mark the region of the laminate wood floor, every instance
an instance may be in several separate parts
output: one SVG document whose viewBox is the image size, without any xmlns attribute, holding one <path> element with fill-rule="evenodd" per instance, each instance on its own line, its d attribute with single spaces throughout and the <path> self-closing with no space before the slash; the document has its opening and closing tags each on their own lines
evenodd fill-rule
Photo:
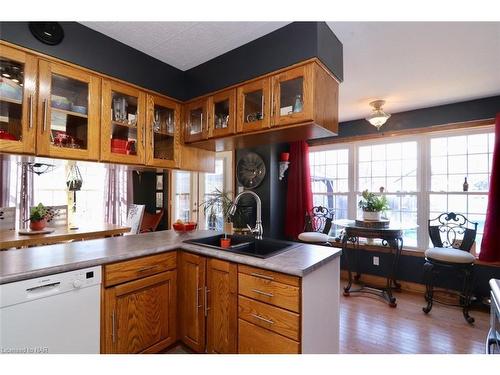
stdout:
<svg viewBox="0 0 500 375">
<path fill-rule="evenodd" d="M 348 297 L 344 297 L 341 291 L 340 304 L 340 352 L 344 354 L 457 354 L 469 353 L 483 354 L 485 337 L 489 328 L 489 314 L 485 311 L 472 310 L 471 314 L 475 319 L 475 324 L 471 326 L 465 322 L 460 308 L 435 304 L 431 312 L 427 315 L 422 312 L 422 308 L 425 304 L 423 294 L 404 292 L 396 293 L 398 307 L 394 308 L 389 307 L 386 303 L 374 296 L 367 294 L 354 294 Z M 181 345 L 177 345 L 164 352 L 170 354 L 188 354 L 193 352 Z M 341 286 L 345 285 L 342 279 Z"/>
<path fill-rule="evenodd" d="M 434 304 L 432 311 L 427 315 L 422 312 L 422 307 L 426 305 L 422 294 L 406 292 L 395 293 L 397 300 L 397 308 L 391 308 L 386 303 L 374 296 L 358 293 L 345 298 L 341 291 L 340 336 L 340 352 L 346 354 L 382 353 L 429 354 L 456 354 L 469 353 L 484 354 L 484 343 L 489 327 L 489 314 L 485 311 L 472 310 L 470 314 L 476 319 L 472 327 L 464 320 L 461 308 Z"/>
</svg>

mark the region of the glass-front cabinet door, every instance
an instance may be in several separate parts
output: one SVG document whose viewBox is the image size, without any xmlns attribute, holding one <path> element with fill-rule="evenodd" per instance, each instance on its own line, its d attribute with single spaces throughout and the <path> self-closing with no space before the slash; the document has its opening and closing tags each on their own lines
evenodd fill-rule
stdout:
<svg viewBox="0 0 500 375">
<path fill-rule="evenodd" d="M 270 127 L 270 82 L 269 78 L 264 78 L 238 87 L 237 92 L 238 111 L 237 116 L 237 133 L 260 130 Z"/>
<path fill-rule="evenodd" d="M 285 125 L 309 121 L 313 121 L 313 81 L 313 63 L 288 70 L 273 76 L 272 81 L 272 95 L 273 99 L 272 118 L 273 116 L 272 126 L 276 126 Z"/>
<path fill-rule="evenodd" d="M 127 85 L 108 80 L 103 80 L 102 87 L 101 130 L 101 159 L 106 161 L 127 163 L 132 164 L 144 164 L 145 160 L 144 154 L 146 139 L 145 119 L 146 95 L 143 91 Z"/>
<path fill-rule="evenodd" d="M 146 156 L 146 164 L 152 166 L 167 168 L 175 168 L 179 166 L 180 148 L 180 105 L 173 101 L 153 95 L 147 95 L 146 141 L 146 146 L 145 150 Z"/>
<path fill-rule="evenodd" d="M 73 158 L 85 160 L 97 160 L 99 156 L 99 97 L 100 79 L 85 71 L 59 64 L 41 60 L 39 60 L 39 89 L 38 110 L 37 155 L 67 158 Z"/>
<path fill-rule="evenodd" d="M 186 104 L 184 108 L 184 114 L 185 130 L 184 139 L 186 143 L 193 142 L 203 140 L 208 138 L 208 122 L 207 109 L 208 99 L 204 98 Z"/>
<path fill-rule="evenodd" d="M 35 99 L 36 87 L 37 61 L 35 57 L 13 48 L 4 45 L 0 45 L 0 150 L 4 152 L 25 153 L 35 153 L 35 139 L 36 103 Z"/>
<path fill-rule="evenodd" d="M 236 89 L 233 89 L 221 92 L 214 95 L 209 98 L 208 108 L 209 118 L 209 138 L 225 136 L 230 135 L 235 133 L 236 107 Z"/>
</svg>

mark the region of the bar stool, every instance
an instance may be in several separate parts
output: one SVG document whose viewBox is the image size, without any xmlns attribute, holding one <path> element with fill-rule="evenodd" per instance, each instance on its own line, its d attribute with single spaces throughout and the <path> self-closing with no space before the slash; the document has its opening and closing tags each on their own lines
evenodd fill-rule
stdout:
<svg viewBox="0 0 500 375">
<path fill-rule="evenodd" d="M 475 261 L 475 256 L 470 253 L 470 249 L 474 243 L 477 231 L 478 223 L 470 221 L 463 215 L 452 212 L 440 214 L 437 218 L 429 220 L 429 236 L 434 247 L 427 249 L 425 253 L 424 278 L 426 287 L 425 298 L 427 305 L 423 308 L 423 312 L 427 314 L 432 310 L 433 302 L 462 307 L 464 317 L 469 324 L 474 323 L 474 318 L 469 315 L 469 308 L 471 304 L 473 280 L 473 268 Z M 434 298 L 434 280 L 441 269 L 450 269 L 456 272 L 463 277 L 463 286 L 461 292 L 457 293 L 459 300 L 459 304 L 454 304 L 438 300 Z"/>
</svg>

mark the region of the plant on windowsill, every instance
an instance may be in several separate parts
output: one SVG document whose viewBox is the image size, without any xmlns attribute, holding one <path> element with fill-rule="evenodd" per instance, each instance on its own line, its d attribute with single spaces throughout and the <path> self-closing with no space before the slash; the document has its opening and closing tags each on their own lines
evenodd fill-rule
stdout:
<svg viewBox="0 0 500 375">
<path fill-rule="evenodd" d="M 380 221 L 382 212 L 384 212 L 390 209 L 387 199 L 385 195 L 376 195 L 375 193 L 369 192 L 366 190 L 362 192 L 362 199 L 358 202 L 358 207 L 362 209 L 363 213 L 363 219 L 369 221 Z"/>
<path fill-rule="evenodd" d="M 36 206 L 31 208 L 30 213 L 29 222 L 30 220 L 30 229 L 34 231 L 38 231 L 42 230 L 46 227 L 47 223 L 47 215 L 48 211 L 46 207 L 41 203 L 40 203 Z"/>
<path fill-rule="evenodd" d="M 226 232 L 229 232 L 223 228 L 217 228 L 217 216 L 222 214 L 223 218 L 224 227 L 228 224 L 234 223 L 237 228 L 242 221 L 242 215 L 238 209 L 232 218 L 229 213 L 233 203 L 230 192 L 223 192 L 217 189 L 214 192 L 210 193 L 210 198 L 199 205 L 203 208 L 204 215 L 208 218 L 208 225 L 209 229 L 222 229 Z"/>
</svg>

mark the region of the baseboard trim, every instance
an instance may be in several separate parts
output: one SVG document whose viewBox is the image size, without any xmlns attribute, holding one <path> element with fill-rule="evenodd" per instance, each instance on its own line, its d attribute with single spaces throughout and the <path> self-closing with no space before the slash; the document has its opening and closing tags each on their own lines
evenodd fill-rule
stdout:
<svg viewBox="0 0 500 375">
<path fill-rule="evenodd" d="M 423 294 L 425 293 L 425 285 L 413 282 L 398 280 L 401 285 L 401 290 L 411 292 Z M 362 274 L 361 280 L 367 283 L 382 286 L 386 284 L 386 278 L 381 276 L 374 275 L 368 274 Z M 348 274 L 347 270 L 341 270 L 340 276 L 342 280 L 347 282 L 348 278 Z"/>
</svg>

